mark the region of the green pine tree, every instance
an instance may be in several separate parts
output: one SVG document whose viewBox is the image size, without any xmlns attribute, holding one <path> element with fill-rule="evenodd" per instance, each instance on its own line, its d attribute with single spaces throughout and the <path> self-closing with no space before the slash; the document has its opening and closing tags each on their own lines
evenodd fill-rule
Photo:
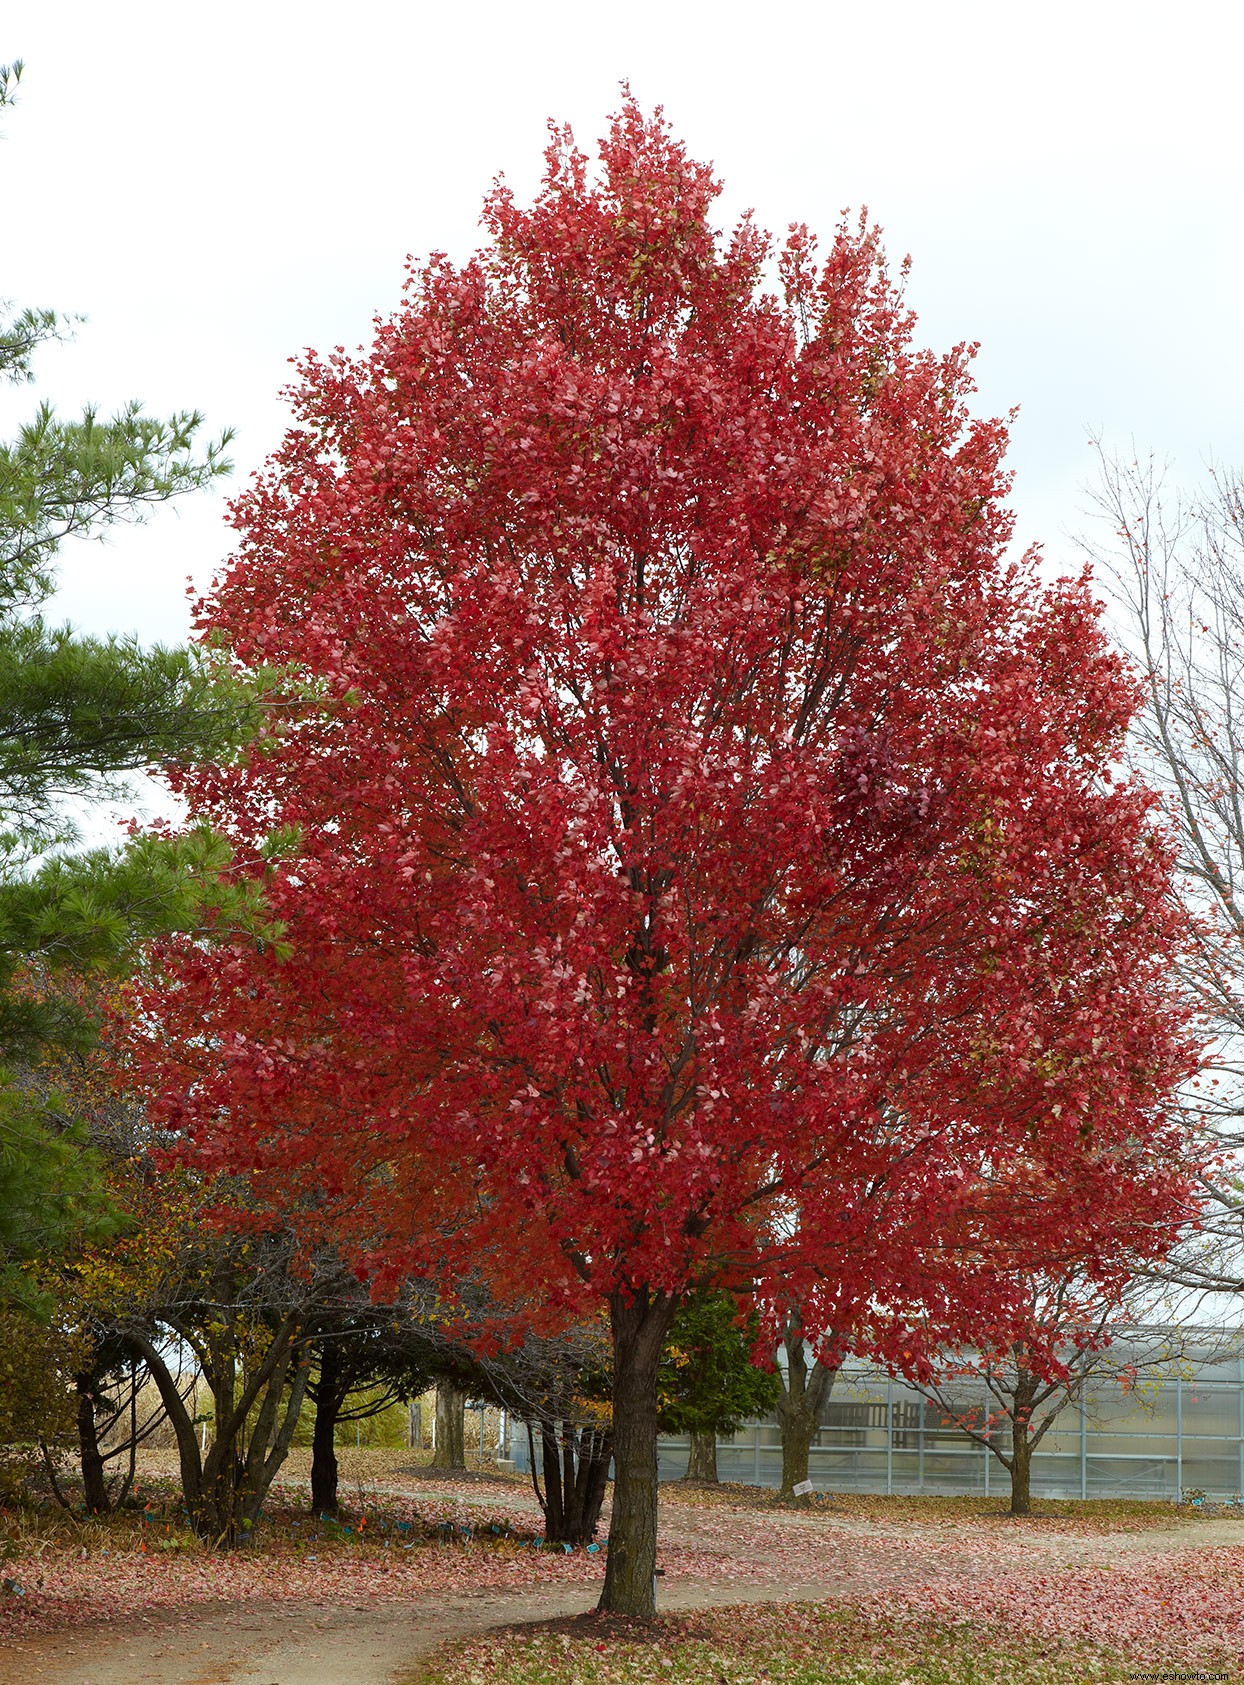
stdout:
<svg viewBox="0 0 1244 1685">
<path fill-rule="evenodd" d="M 29 1262 L 62 1252 L 78 1235 L 107 1226 L 108 1210 L 91 1155 L 66 1122 L 54 1090 L 31 1076 L 47 1046 L 86 1045 L 92 1025 L 66 992 L 38 988 L 38 979 L 62 968 L 123 968 L 137 938 L 172 928 L 194 928 L 212 913 L 253 926 L 260 915 L 253 895 L 222 880 L 228 849 L 208 832 L 172 840 L 138 838 L 125 847 L 75 852 L 77 834 L 65 804 L 121 794 L 136 772 L 171 760 L 227 757 L 255 731 L 266 703 L 267 679 L 243 686 L 206 652 L 143 646 L 131 636 L 90 637 L 49 622 L 42 613 L 54 588 L 54 560 L 62 541 L 140 519 L 154 506 L 227 474 L 228 433 L 200 447 L 202 417 L 195 411 L 155 420 L 133 402 L 108 419 L 89 407 L 78 418 L 61 418 L 44 402 L 11 442 L 0 441 L 0 1300 L 31 1300 Z M 67 332 L 70 324 L 53 310 L 0 307 L 0 381 L 28 383 L 38 346 Z M 22 66 L 0 66 L 0 108 L 12 105 Z"/>
<path fill-rule="evenodd" d="M 748 1419 L 767 1414 L 774 1407 L 780 1383 L 775 1373 L 755 1366 L 752 1354 L 759 1326 L 754 1314 L 742 1322 L 736 1300 L 724 1291 L 698 1293 L 681 1307 L 668 1335 L 658 1375 L 659 1420 L 661 1432 L 688 1435 L 691 1442 L 687 1479 L 716 1481 L 716 1435 L 734 1432 Z"/>
</svg>

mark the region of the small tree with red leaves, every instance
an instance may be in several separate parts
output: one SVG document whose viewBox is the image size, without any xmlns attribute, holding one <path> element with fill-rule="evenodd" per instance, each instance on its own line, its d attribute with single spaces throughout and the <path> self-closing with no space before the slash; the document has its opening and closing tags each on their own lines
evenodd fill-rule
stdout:
<svg viewBox="0 0 1244 1685">
<path fill-rule="evenodd" d="M 747 219 L 726 239 L 712 228 L 713 175 L 628 102 L 601 146 L 599 171 L 558 131 L 532 208 L 500 186 L 486 204 L 487 246 L 462 268 L 441 257 L 412 272 L 403 305 L 364 354 L 305 358 L 288 438 L 235 511 L 241 542 L 200 623 L 240 664 L 287 663 L 319 684 L 324 702 L 285 714 L 235 765 L 188 768 L 178 788 L 263 877 L 290 951 L 170 942 L 145 1007 L 160 1029 L 145 1051 L 169 1121 L 202 1153 L 349 1230 L 378 1291 L 410 1269 L 474 1267 L 551 1318 L 608 1308 L 614 1348 L 615 1495 L 603 1608 L 642 1616 L 655 1607 L 657 1364 L 675 1309 L 692 1289 L 749 1286 L 883 1360 L 909 1365 L 946 1338 L 1004 1338 L 1020 1268 L 1059 1250 L 1108 1283 L 1121 1241 L 1162 1248 L 1188 1201 L 1176 1174 L 1161 1222 L 1135 1233 L 1128 1165 L 1163 1132 L 1165 1096 L 1190 1062 L 1164 959 L 1177 937 L 1165 850 L 1150 832 L 1146 792 L 1111 778 L 1136 691 L 1104 640 L 1084 582 L 1040 587 L 1031 566 L 1006 562 L 1002 425 L 968 418 L 968 353 L 923 353 L 872 228 L 844 225 L 822 256 L 802 228 L 777 249 Z"/>
</svg>

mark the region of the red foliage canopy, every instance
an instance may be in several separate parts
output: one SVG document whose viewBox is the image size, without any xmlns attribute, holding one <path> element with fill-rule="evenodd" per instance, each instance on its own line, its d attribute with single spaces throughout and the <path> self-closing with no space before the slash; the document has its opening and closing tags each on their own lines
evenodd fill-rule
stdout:
<svg viewBox="0 0 1244 1685">
<path fill-rule="evenodd" d="M 465 1259 L 565 1307 L 711 1280 L 755 1281 L 803 1303 L 808 1327 L 858 1327 L 882 1354 L 911 1353 L 913 1336 L 1005 1323 L 1017 1270 L 1055 1256 L 1108 1279 L 1117 1250 L 1159 1250 L 1188 1197 L 1164 1104 L 1191 1057 L 1166 974 L 1178 927 L 1145 792 L 1113 776 L 1135 689 L 1104 638 L 1084 582 L 1046 587 L 1005 557 L 1003 426 L 968 417 L 968 352 L 921 352 L 872 228 L 844 225 L 822 257 L 803 228 L 774 248 L 748 221 L 723 241 L 710 224 L 714 179 L 630 104 L 602 143 L 598 178 L 566 134 L 553 135 L 542 192 L 527 210 L 500 187 L 486 204 L 487 246 L 463 268 L 439 257 L 411 274 L 403 306 L 362 355 L 307 356 L 296 392 L 297 425 L 235 512 L 241 546 L 200 620 L 243 663 L 286 662 L 321 684 L 324 704 L 290 709 L 238 765 L 186 769 L 179 788 L 268 882 L 293 953 L 169 944 L 147 1003 L 161 1034 L 147 1049 L 167 1115 L 213 1162 L 254 1167 L 352 1225 L 373 1273 Z M 274 827 L 297 827 L 297 841 L 274 867 L 262 855 Z"/>
</svg>

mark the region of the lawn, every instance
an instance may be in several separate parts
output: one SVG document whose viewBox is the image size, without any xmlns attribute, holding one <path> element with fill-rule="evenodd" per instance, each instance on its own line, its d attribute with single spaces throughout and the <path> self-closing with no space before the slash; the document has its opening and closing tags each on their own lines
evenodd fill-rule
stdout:
<svg viewBox="0 0 1244 1685">
<path fill-rule="evenodd" d="M 1013 1680 L 1039 1685 L 1080 1685 L 1086 1681 L 1122 1681 L 1135 1676 L 1136 1663 L 1115 1658 L 1105 1647 L 1023 1636 L 998 1625 L 917 1617 L 871 1618 L 856 1610 L 780 1604 L 704 1613 L 661 1621 L 651 1633 L 637 1634 L 616 1623 L 610 1628 L 589 1619 L 556 1623 L 535 1632 L 499 1634 L 458 1646 L 436 1658 L 419 1678 L 428 1685 L 640 1685 L 759 1685 L 827 1685 L 1009 1685 Z"/>
<path fill-rule="evenodd" d="M 592 1606 L 603 1570 L 604 1549 L 570 1552 L 541 1546 L 539 1514 L 529 1485 L 517 1480 L 444 1477 L 410 1469 L 410 1453 L 367 1453 L 343 1455 L 344 1514 L 333 1523 L 309 1514 L 301 1467 L 292 1466 L 249 1548 L 226 1554 L 210 1551 L 187 1530 L 170 1472 L 153 1463 L 146 1469 L 138 1508 L 101 1521 L 45 1507 L 0 1514 L 4 1588 L 0 1592 L 0 1646 L 73 1626 L 121 1630 L 135 1622 L 209 1623 L 221 1609 L 272 1601 L 296 1608 L 409 1608 L 414 1622 L 468 1590 L 496 1598 L 498 1628 L 438 1654 L 421 1677 L 437 1685 L 608 1685 L 657 1679 L 711 1685 L 837 1681 L 870 1685 L 991 1685 L 1009 1679 L 1059 1685 L 1170 1672 L 1239 1673 L 1244 1655 L 1244 1517 L 1135 1502 L 1040 1503 L 1033 1518 L 1012 1519 L 998 1499 L 837 1496 L 794 1508 L 757 1489 L 668 1486 L 662 1492 L 660 1621 L 650 1629 L 584 1615 L 540 1623 L 554 1594 L 563 1608 Z"/>
</svg>

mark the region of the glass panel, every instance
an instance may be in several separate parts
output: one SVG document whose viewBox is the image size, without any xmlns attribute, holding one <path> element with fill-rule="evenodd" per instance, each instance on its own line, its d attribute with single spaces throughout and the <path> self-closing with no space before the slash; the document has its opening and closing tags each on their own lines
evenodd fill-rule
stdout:
<svg viewBox="0 0 1244 1685">
<path fill-rule="evenodd" d="M 975 1465 L 983 1466 L 985 1454 L 981 1448 L 975 1446 L 967 1445 L 963 1451 L 952 1451 L 940 1449 L 936 1451 L 925 1450 L 924 1463 L 926 1475 L 936 1472 L 949 1474 L 959 1470 L 966 1470 Z"/>
<path fill-rule="evenodd" d="M 846 1378 L 841 1378 L 836 1382 L 829 1403 L 878 1402 L 884 1403 L 886 1392 L 884 1380 L 879 1387 L 876 1377 L 859 1375 Z"/>
<path fill-rule="evenodd" d="M 1239 1433 L 1239 1388 L 1185 1385 L 1183 1400 L 1183 1431 L 1185 1435 L 1236 1437 Z"/>
<path fill-rule="evenodd" d="M 1185 1491 L 1191 1488 L 1198 1488 L 1208 1493 L 1231 1496 L 1237 1493 L 1240 1487 L 1238 1458 L 1190 1457 L 1186 1442 L 1182 1462 L 1182 1483 Z"/>
<path fill-rule="evenodd" d="M 1155 1388 L 1144 1382 L 1131 1394 L 1123 1395 L 1117 1383 L 1100 1383 L 1087 1394 L 1086 1405 L 1089 1429 L 1128 1427 L 1154 1435 L 1175 1434 L 1177 1418 L 1177 1389 L 1174 1381 L 1163 1381 Z"/>
<path fill-rule="evenodd" d="M 886 1443 L 887 1407 L 885 1401 L 840 1400 L 831 1403 L 824 1409 L 816 1443 L 837 1447 L 851 1445 L 884 1447 Z"/>
<path fill-rule="evenodd" d="M 1090 1455 L 1113 1456 L 1145 1456 L 1174 1457 L 1176 1453 L 1176 1437 L 1173 1433 L 1168 1435 L 1149 1432 L 1119 1433 L 1089 1430 L 1087 1447 Z"/>
<path fill-rule="evenodd" d="M 984 1492 L 984 1456 L 956 1458 L 948 1454 L 939 1454 L 925 1457 L 924 1476 L 924 1489 L 949 1493 L 958 1492 Z M 1004 1479 L 1006 1474 L 996 1462 L 990 1470 L 991 1491 L 995 1483 L 995 1472 Z"/>
<path fill-rule="evenodd" d="M 838 1449 L 826 1447 L 817 1447 L 810 1452 L 810 1466 L 813 1461 L 819 1470 L 878 1467 L 884 1472 L 886 1461 L 884 1452 L 853 1449 Z"/>
<path fill-rule="evenodd" d="M 1187 1348 L 1187 1360 L 1196 1383 L 1217 1382 L 1234 1387 L 1239 1385 L 1241 1375 L 1237 1351 L 1226 1352 L 1220 1343 L 1211 1342 L 1200 1348 Z M 1232 1335 L 1238 1349 L 1239 1336 L 1237 1332 Z"/>
<path fill-rule="evenodd" d="M 892 1461 L 893 1480 L 896 1490 L 914 1490 L 919 1483 L 920 1459 L 916 1451 L 895 1451 Z"/>
<path fill-rule="evenodd" d="M 813 1452 L 810 1458 L 809 1472 L 818 1487 L 884 1491 L 886 1482 L 886 1455 L 869 1452 L 845 1453 L 821 1450 Z"/>
<path fill-rule="evenodd" d="M 689 1455 L 685 1449 L 680 1451 L 662 1443 L 659 1448 L 658 1457 L 658 1481 L 665 1481 L 679 1479 L 685 1475 Z"/>
<path fill-rule="evenodd" d="M 957 1423 L 957 1417 L 928 1402 L 924 1404 L 923 1425 L 924 1444 L 928 1447 L 960 1447 L 971 1442 Z M 982 1409 L 975 1414 L 982 1419 L 984 1413 Z"/>
<path fill-rule="evenodd" d="M 1042 1438 L 1033 1457 L 1065 1455 L 1079 1458 L 1081 1437 L 1078 1419 L 1073 1419 L 1063 1431 L 1052 1427 Z"/>
<path fill-rule="evenodd" d="M 1044 1496 L 1078 1497 L 1080 1492 L 1080 1466 L 1078 1454 L 1074 1456 L 1039 1452 L 1033 1457 L 1031 1483 L 1033 1492 Z M 1008 1478 L 1003 1470 L 1003 1481 Z"/>
<path fill-rule="evenodd" d="M 862 1447 L 866 1445 L 868 1436 L 863 1428 L 847 1428 L 823 1428 L 819 1430 L 813 1445 L 813 1449 L 843 1449 L 851 1447 Z"/>
<path fill-rule="evenodd" d="M 903 1450 L 918 1447 L 923 1415 L 922 1402 L 907 1396 L 894 1399 L 893 1408 L 893 1443 L 896 1450 Z"/>
<path fill-rule="evenodd" d="M 719 1477 L 723 1480 L 749 1484 L 753 1482 L 755 1471 L 755 1455 L 752 1447 L 718 1446 L 718 1467 Z"/>
<path fill-rule="evenodd" d="M 1087 1460 L 1087 1487 L 1090 1495 L 1127 1495 L 1157 1497 L 1176 1495 L 1176 1466 L 1173 1459 L 1145 1457 L 1111 1457 L 1090 1455 Z"/>
</svg>

